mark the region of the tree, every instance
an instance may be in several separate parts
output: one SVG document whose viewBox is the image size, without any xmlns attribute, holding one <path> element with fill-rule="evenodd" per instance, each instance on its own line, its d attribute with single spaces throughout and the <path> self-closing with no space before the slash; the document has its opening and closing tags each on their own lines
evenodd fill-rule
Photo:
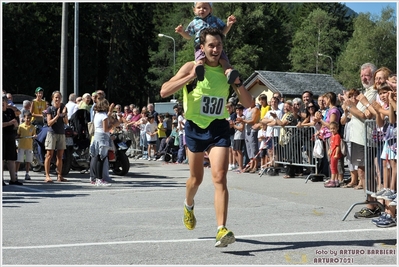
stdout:
<svg viewBox="0 0 399 267">
<path fill-rule="evenodd" d="M 319 54 L 332 55 L 338 50 L 340 50 L 342 38 L 345 33 L 336 28 L 336 18 L 332 17 L 325 11 L 318 8 L 309 14 L 308 18 L 303 22 L 299 30 L 295 34 L 293 40 L 293 47 L 289 55 L 289 57 L 292 63 L 292 71 L 310 73 L 330 73 L 330 62 L 326 60 L 319 60 Z"/>
<path fill-rule="evenodd" d="M 345 49 L 338 59 L 339 75 L 338 73 L 337 78 L 346 88 L 361 87 L 361 83 L 359 77 L 360 66 L 366 62 L 370 62 L 374 64 L 378 67 L 385 66 L 396 72 L 397 53 L 396 24 L 396 20 L 394 16 L 394 10 L 390 8 L 387 8 L 382 11 L 381 17 L 371 18 L 370 13 L 361 13 L 354 21 L 354 31 L 353 36 L 348 43 Z"/>
</svg>

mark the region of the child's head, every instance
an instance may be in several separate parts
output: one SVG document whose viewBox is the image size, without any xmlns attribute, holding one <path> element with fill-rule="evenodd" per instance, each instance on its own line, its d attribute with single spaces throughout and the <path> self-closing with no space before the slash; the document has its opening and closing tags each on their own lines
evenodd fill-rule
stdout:
<svg viewBox="0 0 399 267">
<path fill-rule="evenodd" d="M 30 111 L 26 111 L 24 115 L 25 124 L 28 125 L 30 125 L 32 117 L 32 115 Z"/>
<path fill-rule="evenodd" d="M 177 128 L 178 122 L 177 120 L 173 120 L 172 125 L 173 128 Z"/>
<path fill-rule="evenodd" d="M 240 104 L 237 104 L 236 107 L 236 114 L 240 116 L 243 114 L 244 107 Z"/>
<path fill-rule="evenodd" d="M 390 86 L 386 83 L 382 83 L 377 89 L 378 89 L 378 94 L 380 98 L 380 99 L 383 103 L 387 104 L 389 103 L 389 99 L 388 94 L 391 90 L 392 91 Z"/>
<path fill-rule="evenodd" d="M 388 81 L 394 84 L 398 83 L 397 82 L 397 76 L 395 72 L 394 74 L 390 74 L 388 78 Z"/>
<path fill-rule="evenodd" d="M 212 11 L 212 3 L 210 2 L 194 2 L 193 11 L 196 16 L 203 18 L 207 17 Z"/>
<path fill-rule="evenodd" d="M 334 135 L 338 133 L 339 126 L 337 122 L 336 121 L 332 121 L 331 123 L 330 121 L 330 127 L 329 127 L 332 134 Z"/>
<path fill-rule="evenodd" d="M 267 130 L 267 126 L 268 127 L 266 123 L 262 123 L 261 126 L 262 124 L 262 130 Z"/>
<path fill-rule="evenodd" d="M 39 100 L 43 98 L 44 93 L 44 89 L 40 87 L 38 87 L 35 89 L 35 93 L 38 100 L 39 98 Z"/>
<path fill-rule="evenodd" d="M 159 114 L 158 117 L 158 121 L 162 122 L 164 120 L 165 116 L 161 114 Z"/>
<path fill-rule="evenodd" d="M 148 115 L 148 118 L 147 116 L 148 121 L 152 123 L 154 120 L 155 119 L 153 115 Z"/>
</svg>

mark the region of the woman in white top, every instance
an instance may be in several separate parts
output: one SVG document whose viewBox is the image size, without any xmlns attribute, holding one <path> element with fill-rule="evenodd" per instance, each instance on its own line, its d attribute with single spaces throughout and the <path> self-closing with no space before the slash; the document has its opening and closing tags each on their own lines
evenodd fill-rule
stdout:
<svg viewBox="0 0 399 267">
<path fill-rule="evenodd" d="M 108 116 L 107 112 L 109 111 L 109 103 L 106 99 L 102 99 L 98 100 L 94 108 L 94 112 L 95 112 L 93 121 L 94 123 L 95 131 L 93 140 L 90 146 L 91 164 L 94 168 L 94 173 L 96 180 L 96 184 L 103 184 L 107 183 L 103 180 L 103 170 L 104 162 L 108 156 L 108 151 L 112 149 L 112 145 L 110 135 L 110 130 L 120 122 Z"/>
</svg>

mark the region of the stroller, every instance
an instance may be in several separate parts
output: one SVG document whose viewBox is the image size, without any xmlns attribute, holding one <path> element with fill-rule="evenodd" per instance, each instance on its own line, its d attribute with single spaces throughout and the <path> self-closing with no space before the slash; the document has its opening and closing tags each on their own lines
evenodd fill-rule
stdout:
<svg viewBox="0 0 399 267">
<path fill-rule="evenodd" d="M 158 161 L 162 161 L 168 162 L 172 161 L 174 164 L 177 160 L 177 158 L 179 147 L 174 145 L 175 141 L 174 137 L 170 136 L 168 138 L 164 138 L 161 142 L 159 149 L 159 150 L 156 154 L 156 158 Z"/>
</svg>

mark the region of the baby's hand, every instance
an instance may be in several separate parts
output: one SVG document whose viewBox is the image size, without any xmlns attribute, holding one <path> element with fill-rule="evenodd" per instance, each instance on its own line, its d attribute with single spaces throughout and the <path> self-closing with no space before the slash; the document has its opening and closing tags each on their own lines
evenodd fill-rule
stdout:
<svg viewBox="0 0 399 267">
<path fill-rule="evenodd" d="M 183 31 L 183 27 L 181 24 L 175 28 L 175 32 L 178 33 L 182 33 Z"/>
<path fill-rule="evenodd" d="M 227 19 L 227 25 L 230 25 L 235 23 L 236 21 L 236 17 L 234 15 L 230 15 Z"/>
</svg>

